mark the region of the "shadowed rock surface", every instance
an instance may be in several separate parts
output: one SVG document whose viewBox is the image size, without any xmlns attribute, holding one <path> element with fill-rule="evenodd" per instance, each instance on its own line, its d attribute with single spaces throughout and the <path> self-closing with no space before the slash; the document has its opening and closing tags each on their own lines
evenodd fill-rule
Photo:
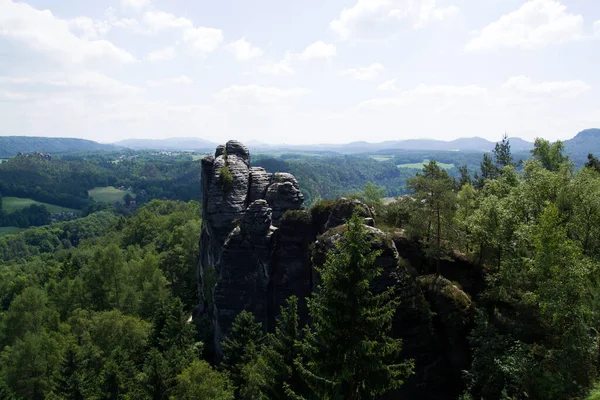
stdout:
<svg viewBox="0 0 600 400">
<path fill-rule="evenodd" d="M 236 315 L 243 310 L 251 311 L 266 330 L 272 330 L 281 307 L 290 295 L 298 296 L 301 326 L 307 322 L 306 298 L 318 287 L 318 277 L 313 265 L 323 265 L 329 251 L 335 251 L 335 243 L 343 238 L 347 221 L 356 209 L 363 217 L 373 248 L 382 251 L 376 262 L 384 273 L 372 283 L 373 291 L 382 291 L 392 285 L 402 301 L 393 319 L 392 335 L 403 339 L 403 356 L 415 360 L 415 373 L 398 392 L 391 393 L 385 398 L 453 399 L 463 390 L 461 371 L 470 365 L 467 340 L 473 321 L 473 306 L 469 296 L 450 281 L 442 277 L 426 275 L 430 264 L 418 243 L 410 241 L 399 234 L 390 235 L 376 228 L 372 212 L 366 205 L 356 200 L 344 198 L 320 203 L 308 211 L 302 209 L 303 198 L 298 181 L 289 173 L 270 173 L 259 167 L 250 167 L 250 154 L 244 145 L 235 140 L 217 148 L 215 155 L 202 159 L 203 214 L 198 273 L 200 302 L 196 315 L 207 315 L 212 322 L 216 355 L 221 358 L 220 343 L 227 334 Z M 480 270 L 459 256 L 444 262 L 442 274 L 460 283 L 470 295 L 477 294 L 483 278 Z M 231 175 L 231 181 L 224 179 L 226 169 Z M 211 282 L 206 276 L 216 276 L 216 282 Z"/>
</svg>

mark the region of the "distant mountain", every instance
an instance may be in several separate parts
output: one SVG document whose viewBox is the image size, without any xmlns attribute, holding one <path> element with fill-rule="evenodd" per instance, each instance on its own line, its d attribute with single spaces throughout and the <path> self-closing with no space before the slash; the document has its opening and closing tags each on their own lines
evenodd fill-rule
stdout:
<svg viewBox="0 0 600 400">
<path fill-rule="evenodd" d="M 571 156 L 574 162 L 579 166 L 583 165 L 587 159 L 587 155 L 591 153 L 598 157 L 600 156 L 600 129 L 587 129 L 578 133 L 574 138 L 563 141 L 566 150 Z"/>
<path fill-rule="evenodd" d="M 0 136 L 0 157 L 11 157 L 16 156 L 19 152 L 28 153 L 40 152 L 53 154 L 54 153 L 62 153 L 84 151 L 113 150 L 117 150 L 119 147 L 109 144 L 103 144 L 88 140 L 72 138 L 31 137 L 27 136 Z"/>
<path fill-rule="evenodd" d="M 386 150 L 405 150 L 428 151 L 452 151 L 475 152 L 484 152 L 493 150 L 495 146 L 495 142 L 489 141 L 483 138 L 477 137 L 471 138 L 461 138 L 450 141 L 446 141 L 430 139 L 411 139 L 395 141 L 388 141 L 377 143 L 371 143 L 363 141 L 353 142 L 345 144 L 327 144 L 305 145 L 274 145 L 261 147 L 262 150 L 295 151 L 308 151 L 335 152 L 347 154 L 364 153 L 380 153 Z M 513 152 L 529 151 L 533 147 L 533 143 L 524 140 L 520 138 L 509 138 Z"/>
<path fill-rule="evenodd" d="M 200 138 L 170 138 L 166 139 L 126 139 L 113 144 L 136 150 L 167 150 L 171 151 L 194 150 L 209 150 L 213 151 L 217 144 Z"/>
</svg>

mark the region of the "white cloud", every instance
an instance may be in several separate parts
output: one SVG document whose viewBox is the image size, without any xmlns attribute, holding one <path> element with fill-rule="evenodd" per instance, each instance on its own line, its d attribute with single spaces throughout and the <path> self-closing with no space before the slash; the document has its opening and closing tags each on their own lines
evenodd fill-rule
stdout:
<svg viewBox="0 0 600 400">
<path fill-rule="evenodd" d="M 407 98 L 421 96 L 454 97 L 484 96 L 487 92 L 487 89 L 474 85 L 455 86 L 451 85 L 427 85 L 422 83 L 416 86 L 415 88 L 407 90 L 403 90 L 397 87 L 397 79 L 392 79 L 378 86 L 377 90 L 400 93 L 403 97 Z"/>
<path fill-rule="evenodd" d="M 298 54 L 298 58 L 303 61 L 306 61 L 314 59 L 325 59 L 329 60 L 337 54 L 336 46 L 332 44 L 327 44 L 322 41 L 318 41 L 311 44 L 305 48 L 302 52 Z"/>
<path fill-rule="evenodd" d="M 507 82 L 502 87 L 511 91 L 518 95 L 527 96 L 546 97 L 550 96 L 563 97 L 574 97 L 590 90 L 590 86 L 581 80 L 561 81 L 554 81 L 535 83 L 528 77 L 524 76 L 518 76 L 508 79 Z"/>
<path fill-rule="evenodd" d="M 202 53 L 207 53 L 215 51 L 219 47 L 223 40 L 223 35 L 221 30 L 213 28 L 198 27 L 196 28 L 190 28 L 185 30 L 183 34 L 183 40 L 191 46 L 195 50 Z"/>
<path fill-rule="evenodd" d="M 414 88 L 406 90 L 398 89 L 396 79 L 392 79 L 379 86 L 378 90 L 391 92 L 397 94 L 391 97 L 379 98 L 371 99 L 363 102 L 359 105 L 359 109 L 378 109 L 386 107 L 402 107 L 413 106 L 417 104 L 426 105 L 429 107 L 433 107 L 436 101 L 440 102 L 444 105 L 453 101 L 469 99 L 483 99 L 488 93 L 488 89 L 475 85 L 465 85 L 461 86 L 447 85 L 429 85 L 421 83 Z"/>
<path fill-rule="evenodd" d="M 456 6 L 440 7 L 436 5 L 436 0 L 358 0 L 353 7 L 344 9 L 336 19 L 330 22 L 330 29 L 338 35 L 343 41 L 355 37 L 385 37 L 400 31 L 403 21 L 416 28 L 420 28 L 432 21 L 443 20 L 455 15 L 460 11 Z"/>
<path fill-rule="evenodd" d="M 121 0 L 121 3 L 124 8 L 127 8 L 132 9 L 138 11 L 147 7 L 150 5 L 150 0 Z"/>
<path fill-rule="evenodd" d="M 240 39 L 227 45 L 226 47 L 234 56 L 237 60 L 242 61 L 246 61 L 262 56 L 263 52 L 261 48 L 254 46 L 243 37 Z"/>
<path fill-rule="evenodd" d="M 567 7 L 555 0 L 530 0 L 517 10 L 503 16 L 498 20 L 490 24 L 479 31 L 477 36 L 468 43 L 465 49 L 469 51 L 483 51 L 501 48 L 513 48 L 530 49 L 542 47 L 552 44 L 557 44 L 580 39 L 584 37 L 584 18 L 580 15 L 567 13 Z"/>
<path fill-rule="evenodd" d="M 34 93 L 37 97 L 52 96 L 54 92 L 62 95 L 72 92 L 79 92 L 88 95 L 93 94 L 97 95 L 122 96 L 128 96 L 140 93 L 140 89 L 134 86 L 123 83 L 102 73 L 91 71 L 82 71 L 78 72 L 64 71 L 63 72 L 47 73 L 36 76 L 0 76 L 0 84 L 7 84 L 12 85 L 20 89 L 19 93 L 31 93 L 32 98 Z"/>
<path fill-rule="evenodd" d="M 165 30 L 172 29 L 193 28 L 193 24 L 191 20 L 183 17 L 177 17 L 174 15 L 166 12 L 158 11 L 146 11 L 143 16 L 142 19 L 145 25 L 146 25 L 155 32 L 159 32 Z"/>
<path fill-rule="evenodd" d="M 385 82 L 377 87 L 377 90 L 384 91 L 397 91 L 398 89 L 396 85 L 397 80 L 396 79 L 392 79 Z"/>
<path fill-rule="evenodd" d="M 594 35 L 597 37 L 600 37 L 600 20 L 599 20 L 595 22 L 593 26 L 594 31 Z"/>
<path fill-rule="evenodd" d="M 46 54 L 64 63 L 82 63 L 92 61 L 106 61 L 120 63 L 129 63 L 135 61 L 134 57 L 128 52 L 118 47 L 106 40 L 92 40 L 82 37 L 78 37 L 71 32 L 69 21 L 55 17 L 50 10 L 38 10 L 25 3 L 15 3 L 10 0 L 2 0 L 0 4 L 0 35 L 22 43 L 37 52 Z"/>
<path fill-rule="evenodd" d="M 447 85 L 433 85 L 419 84 L 416 88 L 403 92 L 403 96 L 431 96 L 454 97 L 471 97 L 482 96 L 487 93 L 487 89 L 474 85 L 457 86 Z"/>
<path fill-rule="evenodd" d="M 0 90 L 0 101 L 4 100 L 11 101 L 20 101 L 27 100 L 28 98 L 26 94 L 20 93 L 4 90 Z"/>
<path fill-rule="evenodd" d="M 354 79 L 359 80 L 370 80 L 374 79 L 385 69 L 383 65 L 379 63 L 375 63 L 368 66 L 364 67 L 349 69 L 344 70 L 339 73 L 343 76 L 348 76 Z"/>
<path fill-rule="evenodd" d="M 277 87 L 261 86 L 254 84 L 244 86 L 234 85 L 224 89 L 215 94 L 215 97 L 218 101 L 226 103 L 247 103 L 274 104 L 278 103 L 283 100 L 307 95 L 310 91 L 305 88 L 298 88 L 284 89 Z"/>
<path fill-rule="evenodd" d="M 194 81 L 186 75 L 181 75 L 179 76 L 173 77 L 161 80 L 155 81 L 157 80 L 151 80 L 147 81 L 147 85 L 152 87 L 171 86 L 183 86 L 190 85 L 194 83 Z"/>
<path fill-rule="evenodd" d="M 275 62 L 269 62 L 264 64 L 259 68 L 259 72 L 263 74 L 272 75 L 291 75 L 295 73 L 295 72 L 291 65 L 292 57 L 292 53 L 287 52 L 285 56 L 281 61 Z"/>
<path fill-rule="evenodd" d="M 70 29 L 75 32 L 79 31 L 81 34 L 80 36 L 85 39 L 96 39 L 106 34 L 111 29 L 111 25 L 106 21 L 101 21 L 97 20 L 95 21 L 88 17 L 78 17 L 68 21 Z"/>
<path fill-rule="evenodd" d="M 169 46 L 164 48 L 158 49 L 153 51 L 148 54 L 147 59 L 152 62 L 167 61 L 174 59 L 176 56 L 176 51 L 174 46 Z"/>
</svg>

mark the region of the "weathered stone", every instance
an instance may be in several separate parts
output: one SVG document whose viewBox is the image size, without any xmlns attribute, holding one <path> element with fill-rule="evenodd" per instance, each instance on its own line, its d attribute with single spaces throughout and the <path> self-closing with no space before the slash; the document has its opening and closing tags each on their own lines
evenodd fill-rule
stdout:
<svg viewBox="0 0 600 400">
<path fill-rule="evenodd" d="M 272 211 L 268 204 L 265 200 L 261 199 L 253 202 L 246 210 L 241 222 L 241 233 L 249 237 L 260 236 L 265 236 L 271 227 L 272 217 Z"/>
<path fill-rule="evenodd" d="M 259 199 L 264 199 L 268 187 L 271 183 L 272 178 L 272 174 L 265 171 L 265 169 L 261 167 L 250 167 L 250 180 L 249 199 L 249 203 Z"/>
<path fill-rule="evenodd" d="M 241 159 L 248 167 L 250 163 L 250 154 L 248 148 L 240 142 L 235 140 L 229 140 L 225 146 L 226 151 L 228 156 L 234 155 Z"/>
<path fill-rule="evenodd" d="M 280 225 L 277 234 L 277 246 L 272 259 L 270 274 L 271 275 L 270 296 L 272 303 L 270 307 L 271 312 L 268 326 L 273 326 L 281 308 L 292 294 L 298 298 L 298 310 L 301 326 L 305 324 L 308 318 L 308 312 L 306 304 L 306 300 L 312 292 L 313 282 L 313 270 L 311 266 L 311 254 L 310 247 L 317 237 L 312 222 L 311 214 L 305 210 L 290 210 L 285 212 L 280 221 Z"/>
<path fill-rule="evenodd" d="M 285 211 L 290 210 L 296 210 L 301 208 L 304 200 L 304 197 L 300 191 L 299 186 L 295 178 L 289 174 L 277 173 L 274 177 L 274 182 L 268 187 L 265 197 L 267 201 L 273 210 L 273 223 L 277 226 Z"/>
<path fill-rule="evenodd" d="M 214 157 L 216 158 L 224 154 L 225 150 L 225 145 L 218 145 L 215 152 L 215 156 Z"/>
<path fill-rule="evenodd" d="M 236 227 L 231 233 L 224 244 L 221 254 L 216 266 L 218 273 L 217 282 L 214 289 L 213 296 L 214 305 L 213 314 L 214 341 L 217 354 L 221 354 L 221 342 L 228 333 L 236 315 L 243 310 L 252 312 L 258 322 L 262 323 L 266 330 L 268 322 L 268 306 L 269 266 L 271 254 L 273 250 L 273 234 L 276 229 L 272 227 L 263 235 L 247 235 L 240 227 Z"/>
</svg>

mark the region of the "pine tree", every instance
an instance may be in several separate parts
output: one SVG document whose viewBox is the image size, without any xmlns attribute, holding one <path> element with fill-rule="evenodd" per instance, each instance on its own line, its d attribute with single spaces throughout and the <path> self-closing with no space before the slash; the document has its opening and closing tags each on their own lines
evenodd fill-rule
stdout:
<svg viewBox="0 0 600 400">
<path fill-rule="evenodd" d="M 309 391 L 304 383 L 294 362 L 299 357 L 299 348 L 298 344 L 301 338 L 301 329 L 299 328 L 298 303 L 296 296 L 291 296 L 286 303 L 286 307 L 281 306 L 281 313 L 274 332 L 267 335 L 266 342 L 262 347 L 256 362 L 251 364 L 244 372 L 247 387 L 242 392 L 242 398 L 263 399 L 289 399 L 287 392 L 291 390 L 298 394 L 305 394 Z"/>
<path fill-rule="evenodd" d="M 461 189 L 464 185 L 468 184 L 471 184 L 472 182 L 470 174 L 468 170 L 467 165 L 463 165 L 459 167 L 460 178 L 459 182 Z"/>
<path fill-rule="evenodd" d="M 588 161 L 585 163 L 585 167 L 593 169 L 597 171 L 598 172 L 600 172 L 600 160 L 592 154 L 590 152 L 587 157 Z M 1 207 L 1 202 L 0 205 Z"/>
<path fill-rule="evenodd" d="M 512 157 L 511 150 L 510 142 L 507 135 L 504 134 L 501 142 L 496 143 L 495 147 L 493 151 L 494 156 L 496 165 L 500 169 L 507 166 L 514 165 Z"/>
<path fill-rule="evenodd" d="M 483 159 L 480 165 L 481 174 L 478 178 L 477 184 L 478 188 L 482 188 L 484 185 L 486 180 L 492 180 L 497 178 L 499 174 L 498 168 L 493 161 L 491 156 L 488 152 L 483 155 Z"/>
<path fill-rule="evenodd" d="M 305 380 L 319 399 L 370 399 L 400 386 L 412 371 L 412 361 L 400 361 L 401 340 L 389 337 L 392 319 L 400 301 L 391 286 L 379 294 L 373 294 L 370 283 L 383 272 L 375 263 L 380 251 L 373 251 L 361 218 L 356 212 L 349 222 L 344 238 L 337 243 L 336 250 L 329 253 L 324 266 L 316 268 L 321 277 L 321 282 L 308 304 L 313 326 L 305 329 L 305 337 L 301 345 L 302 353 L 296 364 Z"/>
<path fill-rule="evenodd" d="M 444 232 L 451 223 L 453 219 L 452 214 L 454 202 L 454 194 L 452 191 L 452 181 L 445 170 L 441 169 L 435 161 L 432 161 L 423 168 L 423 173 L 417 173 L 416 177 L 408 180 L 408 187 L 413 191 L 418 204 L 425 210 L 427 228 L 426 231 L 425 245 L 428 254 L 431 258 L 436 260 L 436 271 L 440 275 L 440 260 L 443 256 L 444 250 L 443 238 Z"/>
<path fill-rule="evenodd" d="M 261 324 L 257 323 L 253 314 L 247 311 L 243 311 L 236 316 L 230 332 L 222 344 L 223 354 L 223 368 L 228 371 L 236 389 L 236 398 L 238 398 L 240 386 L 244 383 L 243 372 L 247 365 L 256 360 L 257 355 L 260 342 L 263 337 L 263 332 Z"/>
</svg>

